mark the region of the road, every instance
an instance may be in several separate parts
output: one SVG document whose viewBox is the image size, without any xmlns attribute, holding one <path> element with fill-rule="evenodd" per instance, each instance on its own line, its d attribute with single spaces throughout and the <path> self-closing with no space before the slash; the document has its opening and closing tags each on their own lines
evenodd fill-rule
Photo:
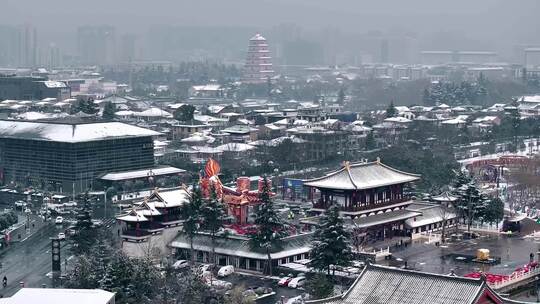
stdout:
<svg viewBox="0 0 540 304">
<path fill-rule="evenodd" d="M 59 232 L 63 232 L 65 228 L 60 225 L 56 225 L 52 222 L 42 223 L 40 219 L 36 217 L 33 220 L 36 226 L 36 228 L 20 242 L 13 243 L 1 254 L 0 259 L 2 266 L 0 270 L 0 277 L 6 276 L 8 280 L 8 286 L 0 292 L 4 297 L 12 295 L 21 288 L 19 282 L 24 282 L 25 287 L 41 287 L 43 283 L 49 286 L 53 285 L 51 279 L 45 275 L 51 271 L 51 263 L 52 259 L 51 254 L 51 242 L 50 237 L 56 236 Z M 61 245 L 61 255 L 63 261 L 69 255 L 67 242 L 63 241 Z"/>
</svg>

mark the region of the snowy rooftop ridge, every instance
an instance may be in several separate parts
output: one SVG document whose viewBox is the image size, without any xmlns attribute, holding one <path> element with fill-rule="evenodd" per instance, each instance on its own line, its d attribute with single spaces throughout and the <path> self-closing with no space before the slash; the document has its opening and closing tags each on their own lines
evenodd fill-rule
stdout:
<svg viewBox="0 0 540 304">
<path fill-rule="evenodd" d="M 160 133 L 140 127 L 134 126 L 119 122 L 104 122 L 82 123 L 76 124 L 53 122 L 21 121 L 11 120 L 0 120 L 0 138 L 10 138 L 25 139 L 74 143 L 83 142 L 105 140 L 115 138 L 138 137 L 155 136 L 160 135 Z"/>
</svg>

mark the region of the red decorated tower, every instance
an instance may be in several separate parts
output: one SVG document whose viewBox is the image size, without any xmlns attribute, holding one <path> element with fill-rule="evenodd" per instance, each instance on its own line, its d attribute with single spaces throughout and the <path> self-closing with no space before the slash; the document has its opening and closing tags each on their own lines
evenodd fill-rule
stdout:
<svg viewBox="0 0 540 304">
<path fill-rule="evenodd" d="M 244 78 L 245 82 L 254 83 L 259 83 L 267 81 L 268 78 L 273 76 L 274 72 L 272 67 L 272 63 L 268 44 L 265 38 L 261 34 L 257 34 L 250 39 L 244 71 Z"/>
</svg>

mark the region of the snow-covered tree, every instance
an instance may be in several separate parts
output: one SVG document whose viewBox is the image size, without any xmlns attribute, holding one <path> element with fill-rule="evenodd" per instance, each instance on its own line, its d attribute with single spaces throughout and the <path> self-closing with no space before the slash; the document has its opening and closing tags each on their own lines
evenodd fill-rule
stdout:
<svg viewBox="0 0 540 304">
<path fill-rule="evenodd" d="M 87 192 L 82 195 L 78 201 L 79 208 L 77 209 L 75 229 L 75 235 L 71 238 L 73 243 L 72 249 L 73 253 L 78 254 L 84 253 L 88 251 L 96 241 L 96 230 L 93 226 L 92 219 L 92 207 L 88 197 L 88 193 Z"/>
<path fill-rule="evenodd" d="M 480 192 L 475 183 L 471 181 L 457 189 L 457 193 L 460 198 L 457 205 L 457 209 L 461 212 L 460 213 L 466 221 L 468 231 L 470 232 L 470 228 L 474 220 L 478 218 L 481 218 L 484 214 L 487 202 L 484 196 Z"/>
<path fill-rule="evenodd" d="M 201 218 L 202 198 L 200 188 L 194 185 L 193 190 L 190 197 L 189 202 L 183 205 L 181 209 L 181 216 L 184 220 L 183 224 L 182 231 L 186 235 L 190 242 L 190 257 L 192 264 L 194 260 L 194 254 L 193 241 L 200 227 Z"/>
<path fill-rule="evenodd" d="M 386 116 L 387 118 L 394 117 L 398 114 L 397 111 L 397 109 L 395 108 L 393 100 L 392 100 L 390 104 L 386 110 Z"/>
<path fill-rule="evenodd" d="M 215 243 L 216 237 L 218 233 L 223 227 L 227 214 L 222 202 L 217 198 L 217 194 L 215 189 L 211 186 L 210 193 L 210 198 L 204 200 L 201 209 L 201 223 L 203 229 L 210 233 L 211 238 L 212 254 L 211 260 L 215 265 Z"/>
<path fill-rule="evenodd" d="M 352 253 L 349 241 L 351 238 L 350 233 L 345 229 L 343 220 L 339 215 L 339 207 L 333 204 L 320 218 L 319 224 L 314 234 L 311 246 L 312 248 L 310 254 L 311 259 L 310 266 L 317 270 L 325 270 L 330 274 L 331 265 L 336 266 L 348 266 L 352 258 Z"/>
<path fill-rule="evenodd" d="M 111 102 L 106 102 L 103 109 L 102 116 L 103 119 L 107 119 L 110 120 L 115 118 L 116 106 Z"/>
<path fill-rule="evenodd" d="M 285 229 L 285 225 L 275 210 L 274 205 L 270 197 L 270 188 L 266 176 L 263 181 L 263 186 L 260 195 L 260 199 L 261 203 L 256 211 L 254 223 L 258 226 L 256 232 L 250 235 L 250 246 L 256 250 L 260 249 L 264 250 L 267 256 L 267 263 L 264 268 L 270 276 L 272 274 L 271 253 L 273 249 L 277 249 L 281 246 L 282 240 L 287 234 Z"/>
</svg>

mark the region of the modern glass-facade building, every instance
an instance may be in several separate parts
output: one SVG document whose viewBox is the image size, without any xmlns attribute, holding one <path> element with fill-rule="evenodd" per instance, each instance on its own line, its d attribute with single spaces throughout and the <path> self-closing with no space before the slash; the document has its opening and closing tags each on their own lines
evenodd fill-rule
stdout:
<svg viewBox="0 0 540 304">
<path fill-rule="evenodd" d="M 154 165 L 153 144 L 153 137 L 160 134 L 156 132 L 118 122 L 86 123 L 46 122 L 0 120 L 0 181 L 4 184 L 14 182 L 21 185 L 61 192 L 81 192 L 92 187 L 94 179 L 103 174 L 109 172 L 150 168 Z"/>
</svg>

